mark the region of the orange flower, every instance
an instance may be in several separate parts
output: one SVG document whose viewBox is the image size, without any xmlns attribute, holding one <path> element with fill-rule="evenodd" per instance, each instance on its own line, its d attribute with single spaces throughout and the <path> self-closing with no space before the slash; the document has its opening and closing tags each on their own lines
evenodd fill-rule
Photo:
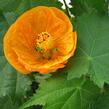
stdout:
<svg viewBox="0 0 109 109">
<path fill-rule="evenodd" d="M 64 67 L 67 62 L 68 58 L 70 58 L 74 53 L 76 46 L 76 32 L 72 32 L 73 30 L 72 25 L 69 20 L 67 16 L 60 10 L 56 8 L 52 7 L 39 6 L 32 9 L 26 12 L 17 19 L 15 23 L 11 25 L 4 38 L 4 52 L 6 57 L 10 64 L 23 74 L 27 74 L 31 72 L 39 72 L 45 74 L 56 71 L 57 69 L 62 68 Z"/>
</svg>

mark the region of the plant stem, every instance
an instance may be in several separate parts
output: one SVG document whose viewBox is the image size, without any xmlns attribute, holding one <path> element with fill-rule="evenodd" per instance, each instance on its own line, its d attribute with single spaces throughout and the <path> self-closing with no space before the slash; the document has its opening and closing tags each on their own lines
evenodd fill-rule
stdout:
<svg viewBox="0 0 109 109">
<path fill-rule="evenodd" d="M 63 1 L 65 5 L 66 11 L 69 18 L 71 17 L 69 11 L 69 7 L 67 5 L 66 0 L 63 0 Z"/>
</svg>

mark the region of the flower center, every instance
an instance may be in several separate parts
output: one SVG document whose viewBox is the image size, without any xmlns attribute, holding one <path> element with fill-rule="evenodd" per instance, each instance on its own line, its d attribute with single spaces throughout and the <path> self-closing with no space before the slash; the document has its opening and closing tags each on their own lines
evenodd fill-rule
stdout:
<svg viewBox="0 0 109 109">
<path fill-rule="evenodd" d="M 37 35 L 37 38 L 36 38 L 36 44 L 35 44 L 35 48 L 37 52 L 41 54 L 42 58 L 44 58 L 44 59 L 51 59 L 52 55 L 58 50 L 56 48 L 54 48 L 54 42 L 50 34 L 46 32 L 43 32 Z M 55 50 L 54 50 L 55 49 Z M 55 51 L 55 52 L 54 52 Z"/>
<path fill-rule="evenodd" d="M 37 42 L 37 43 L 41 43 L 47 40 L 50 36 L 47 32 L 43 32 L 39 34 L 38 33 Z"/>
</svg>

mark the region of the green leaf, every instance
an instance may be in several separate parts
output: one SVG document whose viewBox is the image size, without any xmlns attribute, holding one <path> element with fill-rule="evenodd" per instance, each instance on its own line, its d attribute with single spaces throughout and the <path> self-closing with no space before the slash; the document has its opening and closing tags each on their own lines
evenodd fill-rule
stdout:
<svg viewBox="0 0 109 109">
<path fill-rule="evenodd" d="M 8 24 L 4 16 L 2 11 L 0 11 L 0 45 L 1 43 L 0 47 L 1 45 L 0 50 L 1 51 L 2 44 L 3 42 L 3 38 L 6 31 L 8 27 Z M 1 53 L 0 52 L 0 54 L 1 54 Z"/>
<path fill-rule="evenodd" d="M 4 12 L 3 14 L 5 18 L 7 23 L 8 23 L 9 27 L 12 23 L 14 23 L 17 17 L 17 15 L 13 12 Z"/>
<path fill-rule="evenodd" d="M 20 100 L 18 100 L 15 102 L 14 103 L 10 96 L 5 96 L 1 98 L 0 99 L 0 109 L 18 109 L 19 107 L 22 103 Z M 38 105 L 37 107 L 35 106 L 31 107 L 31 108 L 30 107 L 26 109 L 40 109 L 41 109 Z"/>
<path fill-rule="evenodd" d="M 51 6 L 59 8 L 61 8 L 62 4 L 62 3 L 57 0 L 31 0 L 31 7 L 40 6 Z"/>
<path fill-rule="evenodd" d="M 12 97 L 13 99 L 18 98 L 22 98 L 20 97 L 25 96 L 27 90 L 30 90 L 30 86 L 31 82 L 28 76 L 24 75 L 23 75 L 19 73 L 10 66 L 6 61 L 4 57 L 5 56 L 0 56 L 0 78 L 1 76 L 0 81 L 0 97 L 8 95 Z"/>
<path fill-rule="evenodd" d="M 3 56 L 3 38 L 6 31 L 8 27 L 8 24 L 1 10 L 0 13 L 0 56 Z"/>
<path fill-rule="evenodd" d="M 93 82 L 80 78 L 82 79 L 75 79 L 68 81 L 66 80 L 66 76 L 62 75 L 58 75 L 58 78 L 57 76 L 41 83 L 38 90 L 37 91 L 35 95 L 20 108 L 18 109 L 23 109 L 27 107 L 29 107 L 33 105 L 43 105 L 44 107 L 44 109 L 76 109 L 88 109 L 93 100 L 99 92 L 99 88 L 93 84 Z"/>
<path fill-rule="evenodd" d="M 22 98 L 24 98 L 26 94 L 27 91 L 30 90 L 30 86 L 31 82 L 29 78 L 30 77 L 25 76 L 27 75 L 22 75 L 12 68 L 7 62 L 4 56 L 3 49 L 3 38 L 6 31 L 10 24 L 13 22 L 14 18 L 15 17 L 10 16 L 13 15 L 12 12 L 6 13 L 5 11 L 4 14 L 1 10 L 0 12 L 0 97 L 6 96 L 10 96 L 13 101 L 16 101 L 16 99 L 20 102 Z M 8 107 L 8 100 L 6 104 L 7 106 L 4 105 L 3 108 L 4 109 L 7 107 Z M 15 109 L 13 106 L 13 108 L 10 106 L 9 105 L 10 109 Z M 6 101 L 8 98 L 6 99 L 5 97 Z M 1 106 L 0 108 L 2 109 Z"/>
<path fill-rule="evenodd" d="M 31 4 L 30 1 L 32 0 L 21 0 L 21 1 L 15 12 L 16 13 L 19 15 L 20 15 L 31 8 Z"/>
<path fill-rule="evenodd" d="M 8 24 L 10 25 L 15 22 L 15 21 L 17 18 L 18 17 L 26 11 L 30 9 L 31 6 L 29 5 L 31 5 L 30 0 L 21 0 L 18 2 L 20 3 L 16 5 L 18 6 L 12 8 L 14 9 L 10 11 L 9 10 L 5 11 L 3 9 L 3 14 Z M 11 5 L 13 5 L 13 2 L 10 2 Z"/>
<path fill-rule="evenodd" d="M 106 0 L 71 0 L 71 5 L 74 7 L 70 9 L 71 13 L 76 15 L 80 15 L 80 14 L 94 10 L 98 12 L 99 13 L 104 14 L 106 10 L 105 1 Z"/>
<path fill-rule="evenodd" d="M 6 96 L 1 98 L 0 99 L 0 109 L 18 109 L 19 103 L 13 103 L 13 102 L 11 98 L 12 97 Z"/>
<path fill-rule="evenodd" d="M 39 6 L 54 6 L 60 8 L 61 8 L 62 4 L 63 3 L 61 3 L 57 0 L 16 0 L 18 1 L 12 0 L 1 0 L 0 2 L 1 6 L 0 4 L 0 9 L 2 9 L 4 16 L 10 26 L 13 22 L 14 23 L 18 16 L 19 16 L 25 12 L 26 11 L 34 7 Z M 14 5 L 14 6 L 11 5 L 15 4 Z M 8 6 L 9 4 L 9 8 Z"/>
<path fill-rule="evenodd" d="M 87 58 L 85 58 L 87 57 L 83 55 L 82 57 L 82 54 L 79 52 L 81 52 L 78 48 L 77 50 L 74 57 L 71 58 L 65 68 L 61 70 L 63 71 L 67 73 L 68 73 L 68 80 L 75 78 L 79 78 L 83 75 L 84 75 L 88 74 L 89 62 Z M 79 54 L 76 58 L 77 53 L 79 53 Z"/>
<path fill-rule="evenodd" d="M 69 62 L 70 66 L 66 67 L 66 72 L 70 72 L 68 74 L 68 79 L 73 79 L 71 78 L 79 77 L 83 74 L 90 74 L 92 79 L 98 86 L 102 87 L 104 83 L 104 82 L 109 83 L 109 60 L 108 62 L 109 56 L 109 21 L 109 17 L 101 16 L 99 18 L 99 16 L 92 13 L 90 14 L 85 14 L 79 17 L 78 18 L 76 23 L 76 27 L 78 39 L 77 51 L 76 52 L 75 57 L 73 57 L 72 61 Z"/>
<path fill-rule="evenodd" d="M 97 98 L 93 104 L 90 109 L 109 109 L 109 92 L 105 94 L 101 94 L 98 98 L 98 100 Z"/>
<path fill-rule="evenodd" d="M 19 4 L 21 0 L 0 0 L 0 10 L 4 10 L 2 11 L 6 12 L 9 11 L 7 12 L 11 11 L 14 11 L 17 7 Z"/>
</svg>

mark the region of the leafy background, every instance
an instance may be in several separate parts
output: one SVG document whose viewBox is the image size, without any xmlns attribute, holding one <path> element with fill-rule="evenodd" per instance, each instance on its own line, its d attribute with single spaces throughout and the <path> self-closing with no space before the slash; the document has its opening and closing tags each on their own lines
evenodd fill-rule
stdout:
<svg viewBox="0 0 109 109">
<path fill-rule="evenodd" d="M 70 0 L 71 9 L 66 4 L 66 9 L 62 9 L 62 3 L 57 0 L 0 0 L 0 109 L 58 109 L 109 109 L 109 51 L 109 0 Z M 58 70 L 55 74 L 41 75 L 37 73 L 33 73 L 29 75 L 23 75 L 17 72 L 6 60 L 4 56 L 3 49 L 3 38 L 5 33 L 11 24 L 23 13 L 31 8 L 40 5 L 49 6 L 53 6 L 59 8 L 65 12 L 68 16 L 74 26 L 74 28 L 77 32 L 78 40 L 76 52 L 74 57 L 70 58 L 67 65 L 64 69 Z M 63 0 L 65 4 L 65 0 Z"/>
</svg>

